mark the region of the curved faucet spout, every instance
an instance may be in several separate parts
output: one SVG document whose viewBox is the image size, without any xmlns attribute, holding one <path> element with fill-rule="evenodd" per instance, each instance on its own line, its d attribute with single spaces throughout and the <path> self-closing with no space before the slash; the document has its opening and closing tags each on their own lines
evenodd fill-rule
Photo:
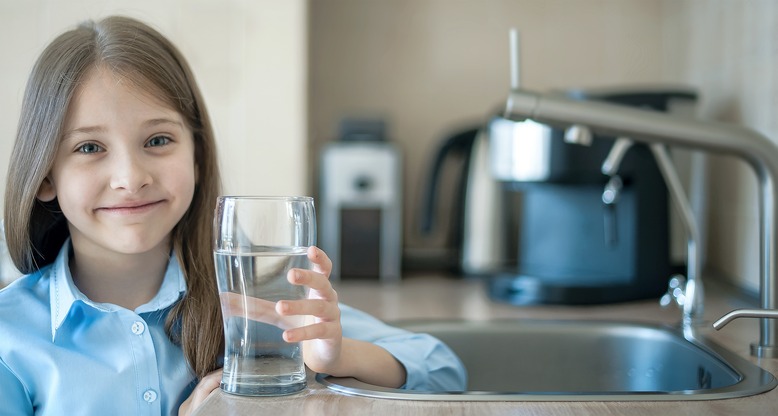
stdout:
<svg viewBox="0 0 778 416">
<path fill-rule="evenodd" d="M 776 241 L 778 234 L 778 213 L 776 181 L 778 177 L 778 146 L 766 137 L 752 130 L 736 125 L 683 118 L 664 113 L 647 111 L 603 102 L 577 101 L 562 97 L 538 94 L 519 89 L 512 89 L 506 102 L 505 117 L 517 121 L 528 119 L 557 128 L 564 129 L 574 124 L 586 126 L 596 135 L 616 137 L 628 137 L 638 142 L 663 144 L 730 154 L 737 156 L 749 163 L 755 171 L 759 181 L 760 209 L 760 307 L 764 309 L 776 309 L 778 305 L 778 279 L 776 275 L 776 260 L 778 256 Z M 760 317 L 760 338 L 752 352 L 763 357 L 778 357 L 778 321 Z"/>
<path fill-rule="evenodd" d="M 748 309 L 738 309 L 730 312 L 720 318 L 712 324 L 714 329 L 719 330 L 735 319 L 744 317 L 753 318 L 765 318 L 778 319 L 778 310 Z"/>
</svg>

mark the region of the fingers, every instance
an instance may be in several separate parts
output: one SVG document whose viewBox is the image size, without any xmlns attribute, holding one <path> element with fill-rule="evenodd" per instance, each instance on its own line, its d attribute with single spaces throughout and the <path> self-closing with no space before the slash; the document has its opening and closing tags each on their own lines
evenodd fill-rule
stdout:
<svg viewBox="0 0 778 416">
<path fill-rule="evenodd" d="M 295 328 L 290 328 L 285 331 L 283 335 L 286 342 L 296 342 L 314 339 L 319 339 L 340 338 L 342 330 L 340 320 L 340 311 L 337 302 L 315 299 L 308 299 L 299 301 L 279 301 L 277 305 L 277 310 L 279 314 L 283 316 L 294 315 L 307 315 L 315 317 L 314 324 Z"/>
<path fill-rule="evenodd" d="M 205 376 L 196 386 L 192 394 L 193 399 L 192 403 L 196 406 L 203 402 L 208 395 L 219 387 L 222 377 L 223 369 L 219 369 L 212 372 Z"/>
<path fill-rule="evenodd" d="M 327 255 L 321 250 L 314 246 L 310 246 L 307 253 L 309 258 L 314 265 L 313 270 L 299 269 L 293 269 L 288 272 L 287 277 L 288 281 L 293 284 L 306 286 L 311 289 L 310 298 L 322 299 L 337 302 L 337 294 L 333 288 L 329 280 L 329 276 L 332 267 L 332 263 Z"/>
<path fill-rule="evenodd" d="M 205 376 L 196 386 L 189 398 L 186 399 L 179 409 L 179 416 L 186 416 L 202 404 L 209 395 L 220 386 L 222 375 L 222 369 L 218 369 Z"/>
<path fill-rule="evenodd" d="M 291 269 L 287 275 L 287 280 L 293 284 L 306 286 L 312 290 L 317 292 L 315 297 L 329 299 L 337 299 L 337 295 L 328 278 L 324 275 L 315 271 L 300 269 Z"/>
<path fill-rule="evenodd" d="M 288 342 L 296 342 L 315 339 L 325 339 L 340 338 L 341 334 L 340 313 L 337 294 L 326 277 L 313 271 L 297 270 L 292 270 L 288 277 L 291 283 L 309 286 L 311 290 L 308 299 L 298 300 L 282 300 L 277 302 L 276 311 L 280 316 L 305 315 L 314 317 L 315 324 L 296 328 L 287 329 L 284 333 L 284 339 Z"/>
<path fill-rule="evenodd" d="M 309 260 L 313 263 L 314 267 L 313 266 L 314 271 L 318 272 L 328 277 L 329 277 L 332 269 L 332 262 L 329 258 L 324 251 L 314 246 L 308 247 L 307 253 Z"/>
<path fill-rule="evenodd" d="M 336 301 L 319 299 L 305 299 L 296 301 L 290 300 L 286 300 L 278 301 L 276 305 L 276 312 L 281 316 L 304 315 L 310 315 L 327 321 L 338 320 L 340 316 L 340 310 Z"/>
<path fill-rule="evenodd" d="M 275 310 L 278 314 L 283 316 L 296 315 L 310 315 L 325 320 L 332 320 L 339 319 L 340 315 L 340 311 L 338 305 L 338 295 L 327 278 L 319 273 L 300 269 L 295 269 L 290 271 L 287 277 L 291 284 L 308 286 L 311 290 L 307 299 L 299 300 L 281 300 L 276 303 Z"/>
<path fill-rule="evenodd" d="M 342 329 L 339 322 L 321 322 L 311 325 L 287 330 L 283 332 L 283 337 L 286 342 L 298 342 L 316 339 L 336 339 L 340 338 Z"/>
<path fill-rule="evenodd" d="M 282 300 L 277 302 L 275 310 L 280 316 L 306 315 L 314 318 L 314 324 L 285 330 L 283 337 L 288 342 L 296 342 L 317 339 L 340 339 L 342 330 L 340 323 L 340 312 L 337 293 L 328 278 L 333 264 L 325 252 L 313 246 L 308 248 L 307 254 L 309 259 L 313 264 L 312 270 L 300 269 L 293 269 L 288 272 L 287 278 L 290 283 L 308 287 L 310 291 L 307 299 L 299 300 Z"/>
</svg>

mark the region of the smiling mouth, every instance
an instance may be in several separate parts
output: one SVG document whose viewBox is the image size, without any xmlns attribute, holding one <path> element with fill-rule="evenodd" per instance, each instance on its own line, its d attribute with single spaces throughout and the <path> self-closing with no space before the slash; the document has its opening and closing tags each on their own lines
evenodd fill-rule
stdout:
<svg viewBox="0 0 778 416">
<path fill-rule="evenodd" d="M 115 206 L 103 207 L 98 208 L 97 211 L 119 214 L 133 214 L 142 213 L 151 210 L 157 206 L 163 203 L 163 200 L 160 200 L 146 203 L 131 204 Z"/>
</svg>

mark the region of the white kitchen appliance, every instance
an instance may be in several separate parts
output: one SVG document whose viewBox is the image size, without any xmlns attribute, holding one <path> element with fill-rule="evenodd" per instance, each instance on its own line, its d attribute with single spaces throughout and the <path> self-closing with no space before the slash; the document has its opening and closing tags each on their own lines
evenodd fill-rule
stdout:
<svg viewBox="0 0 778 416">
<path fill-rule="evenodd" d="M 333 261 L 332 279 L 357 278 L 377 278 L 383 281 L 396 281 L 400 279 L 402 236 L 401 157 L 395 146 L 385 140 L 342 140 L 330 143 L 324 149 L 321 156 L 321 168 L 319 242 Z"/>
</svg>

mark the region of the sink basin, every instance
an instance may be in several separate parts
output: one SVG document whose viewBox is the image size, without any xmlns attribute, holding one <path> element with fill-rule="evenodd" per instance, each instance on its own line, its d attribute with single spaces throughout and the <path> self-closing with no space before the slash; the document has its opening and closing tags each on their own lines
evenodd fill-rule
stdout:
<svg viewBox="0 0 778 416">
<path fill-rule="evenodd" d="M 479 401 L 600 401 L 659 400 L 705 400 L 747 396 L 769 391 L 778 384 L 774 376 L 748 361 L 705 339 L 686 339 L 679 329 L 645 324 L 598 321 L 527 320 L 458 321 L 409 321 L 393 324 L 417 332 L 426 332 L 441 339 L 457 353 L 468 371 L 468 389 L 463 392 L 408 391 L 378 387 L 350 378 L 336 378 L 319 375 L 317 379 L 328 388 L 347 394 L 375 397 L 412 400 Z"/>
</svg>

